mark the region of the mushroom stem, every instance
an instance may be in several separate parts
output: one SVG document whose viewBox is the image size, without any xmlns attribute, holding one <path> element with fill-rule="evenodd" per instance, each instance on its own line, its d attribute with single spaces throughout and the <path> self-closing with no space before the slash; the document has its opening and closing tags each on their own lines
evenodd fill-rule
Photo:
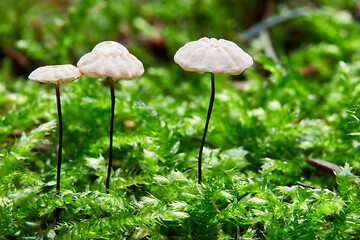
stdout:
<svg viewBox="0 0 360 240">
<path fill-rule="evenodd" d="M 58 82 L 55 86 L 56 92 L 57 105 L 58 115 L 58 125 L 59 137 L 58 154 L 57 171 L 56 184 L 56 188 L 57 194 L 59 197 L 60 193 L 60 181 L 61 169 L 62 149 L 63 135 L 62 116 L 61 110 L 60 91 L 60 85 Z M 58 208 L 56 208 L 55 213 L 56 223 L 60 222 L 59 221 L 59 213 L 60 209 Z"/>
<path fill-rule="evenodd" d="M 203 149 L 205 142 L 207 132 L 210 118 L 212 110 L 215 97 L 215 86 L 214 73 L 211 73 L 211 96 L 208 109 L 207 117 L 205 125 L 205 127 L 203 135 L 200 149 L 199 153 L 198 162 L 198 183 L 201 184 L 202 180 L 202 173 L 201 169 L 202 155 Z"/>
<path fill-rule="evenodd" d="M 111 111 L 110 130 L 110 138 L 109 155 L 109 159 L 108 172 L 106 182 L 106 193 L 109 193 L 110 175 L 111 175 L 112 161 L 113 157 L 112 154 L 113 136 L 113 131 L 114 117 L 115 101 L 114 84 L 114 80 L 111 78 L 109 78 L 110 87 L 111 101 Z"/>
</svg>

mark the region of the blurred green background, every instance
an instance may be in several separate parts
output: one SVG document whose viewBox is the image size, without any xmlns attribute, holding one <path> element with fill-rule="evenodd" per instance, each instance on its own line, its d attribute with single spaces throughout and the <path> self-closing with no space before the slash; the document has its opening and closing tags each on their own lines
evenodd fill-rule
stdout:
<svg viewBox="0 0 360 240">
<path fill-rule="evenodd" d="M 350 0 L 336 1 L 311 1 L 307 0 L 295 1 L 258 1 L 233 0 L 223 1 L 210 0 L 160 1 L 150 1 L 134 0 L 130 1 L 66 0 L 33 1 L 29 0 L 2 0 L 0 6 L 4 13 L 0 15 L 1 57 L 2 64 L 10 58 L 15 75 L 21 74 L 25 76 L 36 67 L 43 65 L 70 63 L 74 64 L 85 53 L 89 51 L 99 42 L 106 40 L 113 40 L 122 43 L 143 61 L 146 67 L 162 65 L 170 63 L 176 50 L 188 41 L 196 40 L 203 36 L 228 39 L 234 41 L 242 47 L 254 54 L 259 54 L 264 46 L 255 46 L 262 27 L 249 32 L 250 28 L 268 18 L 274 18 L 269 27 L 275 50 L 281 56 L 285 56 L 294 50 L 308 44 L 318 44 L 320 40 L 334 44 L 347 34 L 348 29 L 342 29 L 342 36 L 335 31 L 333 24 L 346 24 L 353 16 L 356 20 L 359 14 L 356 3 Z M 325 19 L 314 21 L 305 15 L 310 15 L 314 18 L 321 9 L 327 9 L 329 19 Z M 336 9 L 341 11 L 334 14 L 329 13 Z"/>
</svg>

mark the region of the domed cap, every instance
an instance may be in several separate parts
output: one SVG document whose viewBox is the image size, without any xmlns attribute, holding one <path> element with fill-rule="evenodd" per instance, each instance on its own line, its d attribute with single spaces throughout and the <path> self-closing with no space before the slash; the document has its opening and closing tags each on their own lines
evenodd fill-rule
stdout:
<svg viewBox="0 0 360 240">
<path fill-rule="evenodd" d="M 115 80 L 122 79 L 129 80 L 140 76 L 144 73 L 144 69 L 142 64 L 134 55 L 130 54 L 128 50 L 121 44 L 113 41 L 105 41 L 96 45 L 91 52 L 86 54 L 80 58 L 77 64 L 80 71 L 89 77 L 94 78 L 101 78 L 103 79 L 109 77 Z"/>
<path fill-rule="evenodd" d="M 70 64 L 65 64 L 63 65 L 53 65 L 40 67 L 31 72 L 31 74 L 27 77 L 31 80 L 37 81 L 45 83 L 58 84 L 72 82 L 79 78 L 82 75 L 78 68 Z"/>
<path fill-rule="evenodd" d="M 209 72 L 219 75 L 226 73 L 234 75 L 238 75 L 244 70 L 252 65 L 253 61 L 252 57 L 243 51 L 239 46 L 232 42 L 227 40 L 203 37 L 201 39 L 187 43 L 177 51 L 174 57 L 174 61 L 181 66 L 184 70 L 193 71 L 200 73 Z"/>
</svg>

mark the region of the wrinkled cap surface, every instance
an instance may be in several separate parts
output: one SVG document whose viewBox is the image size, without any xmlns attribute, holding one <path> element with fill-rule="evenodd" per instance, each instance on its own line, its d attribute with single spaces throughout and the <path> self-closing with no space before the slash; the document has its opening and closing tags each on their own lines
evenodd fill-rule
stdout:
<svg viewBox="0 0 360 240">
<path fill-rule="evenodd" d="M 40 67 L 31 72 L 28 78 L 31 80 L 37 81 L 45 83 L 58 84 L 72 82 L 79 78 L 82 75 L 78 68 L 70 64 L 66 64 L 62 65 L 53 65 Z"/>
<path fill-rule="evenodd" d="M 193 71 L 200 73 L 209 72 L 219 75 L 226 73 L 234 75 L 237 75 L 247 68 L 252 66 L 253 62 L 252 57 L 243 51 L 239 46 L 232 42 L 227 40 L 203 37 L 201 39 L 187 43 L 177 51 L 174 57 L 174 61 L 181 66 L 184 70 Z"/>
<path fill-rule="evenodd" d="M 122 79 L 129 80 L 141 76 L 144 72 L 143 64 L 122 45 L 119 43 L 112 41 L 105 41 L 96 45 L 91 52 L 86 54 L 80 58 L 77 64 L 80 71 L 89 77 L 94 78 L 101 78 L 103 79 L 109 77 L 115 80 Z"/>
</svg>

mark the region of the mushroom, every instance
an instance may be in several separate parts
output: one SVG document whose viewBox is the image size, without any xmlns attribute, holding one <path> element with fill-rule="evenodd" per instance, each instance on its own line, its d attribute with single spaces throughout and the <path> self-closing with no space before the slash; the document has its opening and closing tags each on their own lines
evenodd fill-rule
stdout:
<svg viewBox="0 0 360 240">
<path fill-rule="evenodd" d="M 230 41 L 222 39 L 218 40 L 214 38 L 203 37 L 201 39 L 187 43 L 177 51 L 174 57 L 174 61 L 181 66 L 184 70 L 197 72 L 201 74 L 205 72 L 211 72 L 211 95 L 205 126 L 198 157 L 198 183 L 200 184 L 202 180 L 201 163 L 204 144 L 215 97 L 215 79 L 214 74 L 219 75 L 227 73 L 233 75 L 238 75 L 247 68 L 252 66 L 253 60 L 251 56 L 246 53 L 238 46 L 234 43 Z"/>
<path fill-rule="evenodd" d="M 56 182 L 56 186 L 57 196 L 60 192 L 60 184 L 61 162 L 62 151 L 63 133 L 63 128 L 61 108 L 60 93 L 60 85 L 67 83 L 72 82 L 79 78 L 82 75 L 78 68 L 70 64 L 65 64 L 63 65 L 58 65 L 46 66 L 40 67 L 31 72 L 28 78 L 32 80 L 40 82 L 45 83 L 55 84 L 56 96 L 57 101 L 58 119 L 59 140 L 58 153 L 57 171 Z M 59 221 L 59 210 L 60 209 L 56 208 L 55 215 L 57 224 Z"/>
<path fill-rule="evenodd" d="M 110 85 L 111 103 L 110 137 L 109 156 L 109 162 L 106 183 L 106 192 L 108 193 L 110 183 L 110 179 L 112 163 L 113 122 L 114 122 L 115 97 L 114 88 L 114 81 L 120 79 L 130 80 L 140 76 L 144 73 L 144 69 L 142 63 L 123 46 L 120 43 L 112 41 L 105 41 L 96 45 L 91 52 L 86 54 L 80 58 L 77 64 L 80 71 L 89 77 L 94 78 L 100 78 L 102 79 L 109 78 Z"/>
</svg>

